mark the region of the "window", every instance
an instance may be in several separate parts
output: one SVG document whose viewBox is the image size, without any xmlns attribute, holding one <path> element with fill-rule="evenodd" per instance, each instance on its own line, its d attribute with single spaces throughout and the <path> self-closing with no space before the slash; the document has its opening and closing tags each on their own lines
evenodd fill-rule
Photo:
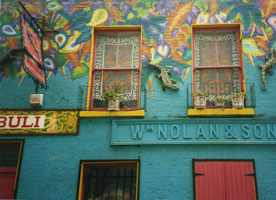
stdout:
<svg viewBox="0 0 276 200">
<path fill-rule="evenodd" d="M 19 166 L 20 164 L 23 141 L 0 141 L 0 199 L 15 199 L 16 197 L 16 192 Z"/>
<path fill-rule="evenodd" d="M 204 160 L 194 160 L 194 182 L 195 200 L 227 200 L 225 199 L 233 200 L 252 200 L 257 199 L 257 193 L 255 176 L 254 163 L 252 160 L 236 161 L 231 160 L 227 161 L 212 160 L 208 161 Z"/>
<path fill-rule="evenodd" d="M 139 161 L 104 161 L 106 162 L 98 161 L 81 161 L 80 168 L 80 179 L 78 197 L 79 200 L 93 200 L 104 199 L 109 200 L 113 199 L 130 200 L 138 200 L 138 183 Z"/>
<path fill-rule="evenodd" d="M 226 100 L 225 103 L 225 107 L 231 107 L 232 104 L 230 98 L 231 94 L 238 92 L 245 92 L 243 84 L 243 74 L 241 54 L 240 33 L 240 25 L 233 25 L 233 27 L 223 27 L 219 26 L 211 28 L 197 26 L 193 27 L 193 81 L 194 79 L 193 88 L 194 93 L 201 91 L 208 93 L 207 103 L 207 107 L 211 108 L 215 106 L 216 97 L 221 97 Z"/>
<path fill-rule="evenodd" d="M 104 99 L 103 91 L 117 90 L 120 94 L 121 102 L 121 110 L 133 110 L 138 109 L 139 105 L 140 79 L 140 56 L 141 28 L 132 28 L 115 30 L 114 28 L 106 28 L 102 29 L 94 27 L 94 46 L 92 68 L 92 75 L 90 97 L 90 110 L 107 110 L 107 103 Z"/>
</svg>

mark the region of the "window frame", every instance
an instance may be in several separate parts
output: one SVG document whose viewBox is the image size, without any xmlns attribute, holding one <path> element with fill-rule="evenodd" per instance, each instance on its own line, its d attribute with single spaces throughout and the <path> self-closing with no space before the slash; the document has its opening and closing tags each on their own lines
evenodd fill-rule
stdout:
<svg viewBox="0 0 276 200">
<path fill-rule="evenodd" d="M 115 166 L 120 166 L 124 167 L 129 166 L 135 166 L 136 164 L 136 183 L 135 200 L 137 200 L 139 199 L 139 195 L 140 171 L 140 160 L 80 160 L 79 170 L 78 183 L 77 200 L 82 200 L 83 198 L 85 185 L 84 184 L 84 173 L 85 167 L 94 166 L 110 167 Z"/>
<path fill-rule="evenodd" d="M 94 85 L 95 71 L 116 71 L 114 72 L 123 71 L 137 71 L 138 73 L 138 80 L 137 101 L 137 105 L 136 107 L 126 108 L 122 108 L 119 110 L 123 111 L 134 110 L 138 110 L 140 107 L 141 76 L 141 60 L 142 38 L 142 27 L 140 26 L 119 26 L 109 27 L 99 26 L 97 27 L 93 27 L 92 30 L 92 44 L 91 48 L 90 69 L 88 86 L 87 99 L 86 110 L 91 111 L 107 111 L 107 107 L 105 108 L 97 108 L 93 107 L 93 99 Z M 139 53 L 138 57 L 139 61 L 139 65 L 138 68 L 95 68 L 95 61 L 96 47 L 97 33 L 119 33 L 122 32 L 138 32 L 139 34 Z"/>
<path fill-rule="evenodd" d="M 240 80 L 240 87 L 242 92 L 246 93 L 246 89 L 245 85 L 243 61 L 242 48 L 242 44 L 241 40 L 242 36 L 241 24 L 214 24 L 208 25 L 192 25 L 192 59 L 193 63 L 192 66 L 193 70 L 192 81 L 192 89 L 193 97 L 195 94 L 195 83 L 196 85 L 195 79 L 196 81 L 195 74 L 195 70 L 200 69 L 212 69 L 216 70 L 216 74 L 217 94 L 215 95 L 219 95 L 218 92 L 218 70 L 221 69 L 229 69 L 239 68 L 240 70 L 239 76 Z M 218 54 L 217 47 L 218 49 L 217 40 L 215 40 L 216 55 L 215 56 L 216 62 L 216 66 L 195 66 L 195 32 L 206 31 L 211 31 L 215 33 L 215 37 L 217 36 L 216 32 L 219 31 L 228 31 L 234 30 L 237 31 L 237 37 L 239 56 L 239 60 L 240 64 L 239 65 L 231 66 L 219 66 L 218 61 Z M 213 108 L 215 107 L 209 106 L 205 109 L 215 109 Z"/>
<path fill-rule="evenodd" d="M 197 200 L 197 196 L 196 189 L 197 191 L 196 184 L 196 176 L 200 176 L 203 174 L 196 174 L 196 162 L 225 162 L 223 163 L 232 162 L 251 162 L 252 166 L 252 168 L 253 174 L 247 174 L 247 176 L 251 176 L 254 177 L 254 183 L 253 181 L 254 187 L 254 188 L 256 200 L 258 200 L 258 195 L 257 180 L 256 176 L 255 161 L 254 159 L 194 159 L 192 160 L 193 168 L 193 192 L 194 200 Z"/>
<path fill-rule="evenodd" d="M 14 170 L 15 168 L 15 175 L 13 191 L 13 199 L 16 199 L 17 195 L 18 184 L 19 178 L 19 173 L 21 166 L 23 151 L 24 143 L 24 139 L 12 140 L 6 139 L 8 140 L 3 139 L 5 140 L 0 140 L 0 144 L 3 143 L 7 143 L 9 145 L 15 145 L 15 143 L 19 143 L 19 149 L 17 157 L 17 162 L 16 166 L 4 166 L 2 167 L 0 166 L 3 170 L 4 171 L 8 173 L 12 173 Z"/>
</svg>

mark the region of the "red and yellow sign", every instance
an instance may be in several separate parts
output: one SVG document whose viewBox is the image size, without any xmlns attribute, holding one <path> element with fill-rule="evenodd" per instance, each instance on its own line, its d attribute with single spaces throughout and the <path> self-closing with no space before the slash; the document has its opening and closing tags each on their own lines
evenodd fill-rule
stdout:
<svg viewBox="0 0 276 200">
<path fill-rule="evenodd" d="M 71 135 L 78 134 L 79 120 L 79 111 L 71 110 L 73 111 L 48 111 L 43 110 L 39 111 L 0 111 L 0 135 L 39 135 L 43 134 Z"/>
<path fill-rule="evenodd" d="M 29 53 L 31 54 L 35 61 L 42 65 L 43 65 L 42 55 L 41 48 L 41 40 L 38 36 L 32 29 L 24 19 L 22 19 L 23 36 L 24 46 Z"/>
</svg>

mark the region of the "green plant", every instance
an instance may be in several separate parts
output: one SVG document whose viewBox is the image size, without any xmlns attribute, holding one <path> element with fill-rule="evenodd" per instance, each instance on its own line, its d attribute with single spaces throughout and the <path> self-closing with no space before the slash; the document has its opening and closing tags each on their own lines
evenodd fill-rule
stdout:
<svg viewBox="0 0 276 200">
<path fill-rule="evenodd" d="M 225 97 L 221 96 L 216 96 L 215 98 L 215 102 L 221 102 L 226 100 Z"/>
<path fill-rule="evenodd" d="M 196 95 L 201 96 L 208 97 L 208 93 L 204 91 L 198 90 L 196 91 Z"/>
<path fill-rule="evenodd" d="M 103 96 L 105 100 L 109 100 L 111 99 L 115 100 L 116 98 L 120 98 L 121 101 L 123 97 L 122 98 L 122 94 L 124 90 L 124 88 L 123 87 L 117 84 L 112 85 L 114 86 L 109 86 L 109 87 L 103 90 Z"/>
<path fill-rule="evenodd" d="M 241 92 L 243 91 L 238 90 L 236 91 L 230 95 L 232 96 L 239 97 L 243 98 L 245 95 L 245 93 Z"/>
</svg>

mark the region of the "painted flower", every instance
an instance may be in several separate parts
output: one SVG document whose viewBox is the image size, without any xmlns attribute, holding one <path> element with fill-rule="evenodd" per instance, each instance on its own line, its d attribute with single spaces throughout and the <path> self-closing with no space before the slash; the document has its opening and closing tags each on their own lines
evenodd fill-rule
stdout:
<svg viewBox="0 0 276 200">
<path fill-rule="evenodd" d="M 165 45 L 158 45 L 157 51 L 158 55 L 159 55 L 163 58 L 164 58 L 168 57 L 171 51 L 171 49 L 169 45 L 167 44 L 163 44 Z"/>
<path fill-rule="evenodd" d="M 148 61 L 149 61 L 147 56 L 143 54 L 142 55 L 142 65 L 146 67 L 147 67 L 147 65 Z"/>
<path fill-rule="evenodd" d="M 181 52 L 183 54 L 185 54 L 186 48 L 186 46 L 182 44 L 180 44 L 177 50 Z"/>
<path fill-rule="evenodd" d="M 67 63 L 67 65 L 69 69 L 69 71 L 71 71 L 75 68 L 77 67 L 70 61 Z"/>
<path fill-rule="evenodd" d="M 44 38 L 43 41 L 43 51 L 46 52 L 50 51 L 52 47 L 50 38 Z"/>
<path fill-rule="evenodd" d="M 181 69 L 176 67 L 172 67 L 171 69 L 173 73 L 177 74 L 177 75 L 181 76 L 182 72 L 182 70 Z"/>
<path fill-rule="evenodd" d="M 192 24 L 193 20 L 193 15 L 192 14 L 188 14 L 185 21 L 190 25 Z"/>
<path fill-rule="evenodd" d="M 276 14 L 273 14 L 275 15 L 270 15 L 272 16 L 268 17 L 266 21 L 268 25 L 272 27 L 275 33 L 276 31 Z"/>
<path fill-rule="evenodd" d="M 167 16 L 168 12 L 167 13 L 167 9 L 163 8 L 164 9 L 160 10 L 159 15 L 163 16 Z"/>
<path fill-rule="evenodd" d="M 218 21 L 216 17 L 214 16 L 213 16 L 209 19 L 209 23 L 212 24 L 216 24 Z"/>
<path fill-rule="evenodd" d="M 47 6 L 48 10 L 53 11 L 59 10 L 63 8 L 63 6 L 56 1 L 52 1 L 54 2 L 50 2 Z"/>
<path fill-rule="evenodd" d="M 10 24 L 2 24 L 4 25 L 0 26 L 0 32 L 2 36 L 16 36 L 20 34 L 17 30 L 15 30 L 13 26 Z"/>
<path fill-rule="evenodd" d="M 131 5 L 130 5 L 126 3 L 122 6 L 121 10 L 124 12 L 125 17 L 126 15 L 127 17 L 127 15 L 131 10 Z"/>
<path fill-rule="evenodd" d="M 64 1 L 61 1 L 61 5 L 63 6 L 63 11 L 68 14 L 71 14 L 71 9 L 73 9 L 74 8 L 76 3 L 75 0 L 68 0 Z"/>
<path fill-rule="evenodd" d="M 155 12 L 161 11 L 162 12 L 164 12 L 165 9 L 167 14 L 167 9 L 169 13 L 170 12 L 176 8 L 176 4 L 175 1 L 167 0 L 161 0 L 159 1 L 154 5 L 155 9 Z M 160 14 L 160 12 L 158 13 Z"/>
<path fill-rule="evenodd" d="M 169 57 L 168 56 L 170 53 L 171 49 L 169 45 L 165 43 L 165 39 L 163 35 L 161 33 L 158 39 L 158 43 L 157 50 L 158 55 L 159 55 L 163 58 Z"/>
<path fill-rule="evenodd" d="M 44 57 L 44 63 L 45 69 L 50 71 L 54 73 L 55 75 L 57 72 L 57 65 L 54 59 L 55 58 L 50 57 L 52 56 L 47 55 L 45 56 Z"/>
<path fill-rule="evenodd" d="M 193 5 L 191 12 L 195 19 L 196 18 L 197 18 L 200 12 L 200 10 L 197 6 Z"/>
<path fill-rule="evenodd" d="M 209 13 L 202 13 L 204 12 L 200 13 L 197 19 L 196 24 L 207 24 L 209 20 Z"/>
<path fill-rule="evenodd" d="M 151 28 L 151 34 L 152 36 L 160 34 L 159 33 L 155 28 Z"/>
<path fill-rule="evenodd" d="M 59 49 L 62 49 L 66 44 L 68 40 L 68 35 L 66 33 L 62 32 L 59 33 L 54 36 L 54 41 L 58 46 Z"/>
<path fill-rule="evenodd" d="M 166 23 L 161 23 L 157 25 L 161 28 L 165 31 L 167 28 L 168 22 L 164 22 Z"/>
<path fill-rule="evenodd" d="M 219 12 L 219 13 L 215 15 L 217 19 L 219 22 L 220 23 L 226 23 L 226 19 L 227 15 L 225 12 Z"/>
<path fill-rule="evenodd" d="M 249 35 L 251 31 L 251 27 L 252 29 L 251 25 L 246 31 L 243 25 L 242 23 L 242 31 L 243 35 Z"/>
<path fill-rule="evenodd" d="M 0 43 L 5 43 L 7 39 L 6 38 L 6 37 L 0 35 Z"/>
</svg>

